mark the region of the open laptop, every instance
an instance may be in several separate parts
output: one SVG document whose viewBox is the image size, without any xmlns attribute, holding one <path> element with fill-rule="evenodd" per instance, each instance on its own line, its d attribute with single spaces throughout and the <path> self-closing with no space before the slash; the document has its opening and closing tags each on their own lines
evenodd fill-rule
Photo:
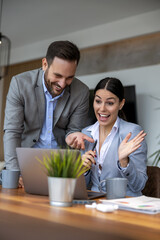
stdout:
<svg viewBox="0 0 160 240">
<path fill-rule="evenodd" d="M 36 158 L 37 157 L 41 160 L 43 159 L 43 155 L 45 154 L 50 155 L 50 153 L 55 151 L 55 152 L 59 151 L 64 152 L 64 149 L 51 149 L 29 148 L 16 148 L 17 156 L 20 169 L 24 184 L 24 188 L 27 193 L 32 194 L 44 195 L 48 195 L 48 183 L 47 176 L 44 170 L 41 165 Z M 85 179 L 83 175 L 77 179 L 76 187 L 75 188 L 74 199 L 78 199 L 83 200 L 92 199 L 104 196 L 104 193 L 89 191 L 87 191 L 86 186 Z M 77 152 L 77 155 L 79 155 L 79 150 L 71 150 Z"/>
</svg>

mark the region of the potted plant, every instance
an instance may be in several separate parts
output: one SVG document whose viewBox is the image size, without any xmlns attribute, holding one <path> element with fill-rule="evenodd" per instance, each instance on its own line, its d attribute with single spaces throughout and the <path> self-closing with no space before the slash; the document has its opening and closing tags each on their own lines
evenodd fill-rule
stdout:
<svg viewBox="0 0 160 240">
<path fill-rule="evenodd" d="M 160 149 L 157 150 L 148 157 L 150 158 L 154 158 L 152 165 L 154 166 L 158 166 L 160 162 Z M 160 141 L 157 143 L 160 144 Z M 158 136 L 159 138 L 160 136 L 160 135 Z"/>
<path fill-rule="evenodd" d="M 154 166 L 158 166 L 160 162 L 160 149 L 157 149 L 156 151 L 149 156 L 149 158 L 153 158 L 153 162 L 152 165 Z M 159 101 L 160 99 L 159 97 L 151 96 L 153 98 Z M 160 134 L 156 137 L 159 139 L 160 139 L 160 135 Z M 160 110 L 160 107 L 157 107 L 156 110 Z M 158 142 L 159 146 L 160 144 L 160 140 Z"/>
<path fill-rule="evenodd" d="M 83 166 L 83 163 L 81 159 L 81 155 L 79 151 L 75 150 L 65 149 L 60 149 L 56 151 L 57 152 L 51 150 L 50 156 L 46 154 L 43 156 L 43 160 L 38 159 L 41 164 L 44 168 L 48 177 L 48 184 L 49 194 L 50 204 L 53 206 L 71 206 L 74 194 L 75 187 L 77 178 L 81 176 L 85 172 L 89 169 L 88 168 Z"/>
</svg>

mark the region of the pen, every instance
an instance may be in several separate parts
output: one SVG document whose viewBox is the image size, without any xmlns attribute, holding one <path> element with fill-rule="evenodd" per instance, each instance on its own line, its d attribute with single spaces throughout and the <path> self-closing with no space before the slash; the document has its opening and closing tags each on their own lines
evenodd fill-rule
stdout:
<svg viewBox="0 0 160 240">
<path fill-rule="evenodd" d="M 95 148 L 97 143 L 97 139 L 94 143 L 93 148 L 92 146 L 92 150 L 93 152 Z"/>
<path fill-rule="evenodd" d="M 97 140 L 96 140 L 93 145 L 92 150 L 93 151 L 94 151 L 97 144 Z M 95 164 L 96 166 L 96 161 Z"/>
</svg>

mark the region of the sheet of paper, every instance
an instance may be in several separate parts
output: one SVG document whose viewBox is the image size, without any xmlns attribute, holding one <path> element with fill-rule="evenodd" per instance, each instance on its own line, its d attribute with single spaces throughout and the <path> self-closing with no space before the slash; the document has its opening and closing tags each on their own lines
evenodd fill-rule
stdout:
<svg viewBox="0 0 160 240">
<path fill-rule="evenodd" d="M 118 205 L 119 209 L 121 209 L 131 211 L 139 212 L 143 213 L 152 214 L 160 213 L 160 198 L 155 198 L 143 196 L 138 197 L 124 198 L 120 199 L 106 200 L 102 200 L 100 201 L 104 204 L 110 204 L 110 203 Z"/>
</svg>

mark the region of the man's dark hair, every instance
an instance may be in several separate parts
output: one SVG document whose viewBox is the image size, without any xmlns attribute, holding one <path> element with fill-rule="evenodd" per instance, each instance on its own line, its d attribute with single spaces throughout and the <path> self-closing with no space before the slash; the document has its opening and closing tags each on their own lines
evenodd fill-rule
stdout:
<svg viewBox="0 0 160 240">
<path fill-rule="evenodd" d="M 48 65 L 49 66 L 51 65 L 55 57 L 62 58 L 60 59 L 71 61 L 77 61 L 77 65 L 78 65 L 80 57 L 80 52 L 77 46 L 71 42 L 69 41 L 55 41 L 50 44 L 47 51 L 46 57 Z"/>
</svg>

